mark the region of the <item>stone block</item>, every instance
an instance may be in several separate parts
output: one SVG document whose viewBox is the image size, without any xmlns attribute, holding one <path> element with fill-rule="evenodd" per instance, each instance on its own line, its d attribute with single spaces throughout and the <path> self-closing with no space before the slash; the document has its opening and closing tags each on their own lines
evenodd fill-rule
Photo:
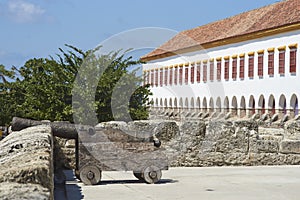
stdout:
<svg viewBox="0 0 300 200">
<path fill-rule="evenodd" d="M 300 154 L 300 140 L 285 140 L 280 143 L 280 153 L 289 154 Z"/>
<path fill-rule="evenodd" d="M 274 139 L 263 140 L 259 139 L 252 139 L 249 146 L 250 147 L 249 152 L 254 153 L 278 153 L 279 149 L 279 142 Z"/>
<path fill-rule="evenodd" d="M 53 168 L 52 135 L 50 126 L 41 125 L 41 126 L 31 127 L 18 132 L 14 132 L 9 135 L 0 142 L 0 198 L 9 199 L 52 199 L 54 186 L 53 179 Z"/>
</svg>

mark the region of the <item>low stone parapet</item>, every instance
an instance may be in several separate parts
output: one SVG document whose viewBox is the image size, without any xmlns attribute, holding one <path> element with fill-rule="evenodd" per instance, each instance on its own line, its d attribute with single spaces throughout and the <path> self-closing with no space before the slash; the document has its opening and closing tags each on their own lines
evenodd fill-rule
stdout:
<svg viewBox="0 0 300 200">
<path fill-rule="evenodd" d="M 0 142 L 0 199 L 53 199 L 53 191 L 54 187 L 53 178 L 53 155 L 52 148 L 53 146 L 51 128 L 48 126 L 44 126 L 31 127 L 18 132 L 14 132 L 9 135 Z"/>
</svg>

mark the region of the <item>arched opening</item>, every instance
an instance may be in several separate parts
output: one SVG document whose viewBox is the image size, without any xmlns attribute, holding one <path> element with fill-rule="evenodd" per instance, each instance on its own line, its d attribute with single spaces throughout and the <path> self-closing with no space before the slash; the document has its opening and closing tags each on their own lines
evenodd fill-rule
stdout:
<svg viewBox="0 0 300 200">
<path fill-rule="evenodd" d="M 214 103 L 213 98 L 210 98 L 209 104 L 209 108 L 211 113 L 214 112 Z"/>
<path fill-rule="evenodd" d="M 151 108 L 152 107 L 153 107 L 155 103 L 153 97 L 150 101 Z"/>
<path fill-rule="evenodd" d="M 221 112 L 221 106 L 222 108 L 221 103 L 221 99 L 222 98 L 218 97 L 216 103 L 217 112 Z"/>
<path fill-rule="evenodd" d="M 287 106 L 286 101 L 286 97 L 282 94 L 279 99 L 279 106 L 280 112 L 282 115 L 286 115 L 287 113 L 287 107 L 286 109 Z"/>
<path fill-rule="evenodd" d="M 155 103 L 155 107 L 158 108 L 159 106 L 159 102 L 158 98 L 156 98 Z"/>
<path fill-rule="evenodd" d="M 164 106 L 166 110 L 168 107 L 168 102 L 167 98 L 165 98 L 164 102 Z"/>
<path fill-rule="evenodd" d="M 229 101 L 228 97 L 225 97 L 224 102 L 224 107 L 225 113 L 228 113 L 229 111 Z"/>
<path fill-rule="evenodd" d="M 237 115 L 237 110 L 238 106 L 237 102 L 237 98 L 234 96 L 232 99 L 232 104 L 231 102 L 232 110 L 232 115 L 235 116 Z"/>
<path fill-rule="evenodd" d="M 173 106 L 172 101 L 173 103 L 172 98 L 170 98 L 169 101 L 169 107 L 172 108 L 173 108 Z"/>
<path fill-rule="evenodd" d="M 203 112 L 207 112 L 207 106 L 208 108 L 207 104 L 207 101 L 205 96 L 202 103 L 202 108 Z M 200 104 L 200 100 L 199 98 L 199 102 Z"/>
<path fill-rule="evenodd" d="M 194 102 L 194 98 L 192 97 L 190 101 L 190 108 L 193 109 L 195 108 Z"/>
<path fill-rule="evenodd" d="M 162 108 L 163 108 L 163 99 L 161 97 L 159 107 Z"/>
<path fill-rule="evenodd" d="M 174 108 L 176 108 L 177 110 L 178 106 L 177 97 L 176 99 L 175 97 L 174 102 Z"/>
<path fill-rule="evenodd" d="M 260 114 L 264 114 L 265 112 L 265 99 L 263 95 L 262 94 L 259 98 L 258 106 L 260 110 Z"/>
<path fill-rule="evenodd" d="M 272 116 L 273 115 L 275 114 L 275 99 L 273 95 L 270 95 L 268 104 L 269 112 Z"/>
<path fill-rule="evenodd" d="M 296 95 L 294 94 L 293 94 L 290 101 L 290 105 L 293 115 L 294 116 L 298 115 L 298 99 Z"/>
<path fill-rule="evenodd" d="M 183 100 L 184 99 L 180 98 L 179 103 L 179 109 L 182 110 L 183 108 Z"/>
<path fill-rule="evenodd" d="M 197 97 L 196 103 L 196 107 L 199 111 L 201 107 L 200 101 L 200 97 Z"/>
<path fill-rule="evenodd" d="M 241 97 L 240 108 L 240 116 L 241 118 L 245 116 L 246 116 L 246 101 L 244 96 Z"/>
<path fill-rule="evenodd" d="M 249 101 L 249 110 L 250 112 L 248 113 L 252 115 L 255 114 L 255 100 L 253 96 L 254 95 L 251 95 Z"/>
<path fill-rule="evenodd" d="M 184 108 L 187 109 L 189 108 L 189 103 L 188 98 L 185 98 Z"/>
</svg>

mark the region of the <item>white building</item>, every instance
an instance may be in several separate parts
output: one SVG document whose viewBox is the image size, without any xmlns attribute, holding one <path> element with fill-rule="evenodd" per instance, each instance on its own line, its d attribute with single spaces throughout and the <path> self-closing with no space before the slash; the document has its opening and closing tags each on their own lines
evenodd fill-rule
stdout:
<svg viewBox="0 0 300 200">
<path fill-rule="evenodd" d="M 182 32 L 158 48 L 141 58 L 148 63 L 143 65 L 145 83 L 151 84 L 153 108 L 164 110 L 197 112 L 206 113 L 220 112 L 225 113 L 229 112 L 240 117 L 249 117 L 255 113 L 261 114 L 266 113 L 271 115 L 278 114 L 280 118 L 288 114 L 291 118 L 298 114 L 298 99 L 300 95 L 300 69 L 298 44 L 300 40 L 300 0 L 287 0 L 241 14 L 219 21 Z"/>
</svg>

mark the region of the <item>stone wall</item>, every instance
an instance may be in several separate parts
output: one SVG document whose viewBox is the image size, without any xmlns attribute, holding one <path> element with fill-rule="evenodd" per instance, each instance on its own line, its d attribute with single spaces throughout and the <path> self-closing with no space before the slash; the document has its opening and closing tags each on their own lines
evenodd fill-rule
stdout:
<svg viewBox="0 0 300 200">
<path fill-rule="evenodd" d="M 112 122 L 98 124 L 102 127 L 121 129 L 119 127 L 125 127 L 130 130 L 144 132 L 146 130 L 155 134 L 160 140 L 167 156 L 168 156 L 171 166 L 185 166 L 189 167 L 204 166 L 217 166 L 268 165 L 300 165 L 300 122 L 292 120 L 288 122 L 281 128 L 277 128 L 262 126 L 260 122 L 251 119 L 247 120 L 191 120 L 183 122 L 170 121 L 166 120 L 150 120 L 130 122 L 126 124 L 125 122 Z M 63 155 L 61 160 L 66 160 L 63 163 L 65 168 L 73 168 L 75 161 L 74 153 L 75 149 L 72 140 L 60 142 Z"/>
<path fill-rule="evenodd" d="M 22 131 L 12 133 L 0 141 L 0 199 L 21 199 L 53 199 L 53 190 L 54 186 L 53 179 L 53 164 L 52 139 L 51 128 L 48 126 L 38 126 L 22 130 Z"/>
<path fill-rule="evenodd" d="M 172 159 L 171 166 L 203 166 L 246 165 L 300 165 L 300 139 L 299 141 L 300 132 L 291 133 L 287 127 L 295 127 L 295 124 L 293 123 L 281 129 L 267 128 L 259 127 L 257 122 L 249 120 L 238 120 L 236 121 L 220 121 L 198 122 L 186 122 L 180 125 L 180 133 L 182 136 L 170 144 L 166 144 L 168 149 L 173 150 L 181 146 L 181 148 L 176 159 Z M 199 133 L 199 126 L 201 130 Z"/>
</svg>

